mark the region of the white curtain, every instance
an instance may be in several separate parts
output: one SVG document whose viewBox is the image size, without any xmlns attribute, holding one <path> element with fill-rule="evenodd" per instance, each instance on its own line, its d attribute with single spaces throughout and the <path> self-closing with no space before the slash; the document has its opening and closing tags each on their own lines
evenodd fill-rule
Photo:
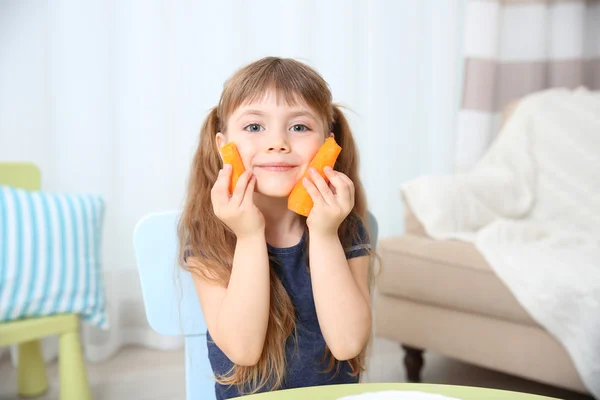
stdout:
<svg viewBox="0 0 600 400">
<path fill-rule="evenodd" d="M 524 96 L 550 88 L 560 87 L 573 89 L 583 87 L 592 90 L 600 90 L 600 0 L 469 0 L 465 9 L 463 93 L 458 121 L 456 152 L 456 170 L 463 171 L 470 169 L 486 151 L 498 132 L 504 111 Z"/>
<path fill-rule="evenodd" d="M 298 58 L 317 68 L 330 84 L 336 100 L 347 106 L 361 154 L 361 171 L 371 209 L 379 221 L 381 238 L 403 232 L 402 207 L 399 191 L 401 183 L 420 174 L 443 173 L 452 170 L 455 116 L 459 98 L 462 0 L 325 0 L 133 1 L 10 1 L 0 2 L 0 160 L 26 160 L 36 162 L 43 170 L 43 190 L 100 193 L 107 202 L 104 242 L 104 266 L 109 297 L 111 328 L 107 333 L 85 328 L 84 337 L 87 358 L 93 361 L 111 357 L 123 344 L 134 343 L 161 348 L 180 347 L 180 340 L 155 336 L 146 324 L 132 245 L 132 232 L 137 221 L 148 212 L 180 208 L 191 156 L 196 144 L 199 128 L 207 110 L 217 102 L 224 80 L 241 65 L 266 55 Z M 54 355 L 53 346 L 46 346 L 48 358 Z"/>
</svg>

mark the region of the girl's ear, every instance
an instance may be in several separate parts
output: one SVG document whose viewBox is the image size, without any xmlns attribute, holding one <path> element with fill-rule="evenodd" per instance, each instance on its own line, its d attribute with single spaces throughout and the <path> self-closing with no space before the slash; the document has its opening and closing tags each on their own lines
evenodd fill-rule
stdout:
<svg viewBox="0 0 600 400">
<path fill-rule="evenodd" d="M 215 141 L 217 148 L 217 150 L 222 160 L 221 147 L 226 144 L 226 140 L 225 135 L 221 132 L 217 132 L 216 136 L 215 137 L 216 140 Z"/>
<path fill-rule="evenodd" d="M 330 132 L 329 137 L 334 137 L 334 133 L 332 132 Z"/>
</svg>

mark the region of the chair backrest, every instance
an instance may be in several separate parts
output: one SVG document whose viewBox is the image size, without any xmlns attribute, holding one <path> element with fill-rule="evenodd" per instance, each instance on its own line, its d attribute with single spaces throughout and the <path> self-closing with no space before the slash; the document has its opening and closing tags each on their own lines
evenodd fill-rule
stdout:
<svg viewBox="0 0 600 400">
<path fill-rule="evenodd" d="M 206 325 L 190 273 L 177 266 L 177 254 L 178 250 L 177 235 L 177 227 L 180 211 L 167 212 L 150 214 L 138 222 L 134 232 L 134 246 L 141 282 L 143 297 L 148 321 L 152 328 L 160 334 L 175 336 L 202 335 L 206 333 Z"/>
<path fill-rule="evenodd" d="M 39 168 L 35 164 L 26 162 L 0 162 L 0 184 L 4 185 L 13 186 L 18 188 L 35 191 L 41 189 L 41 176 Z"/>
<path fill-rule="evenodd" d="M 41 189 L 41 173 L 39 169 L 35 164 L 27 162 L 0 162 L 0 185 L 5 185 L 27 190 L 35 191 Z M 18 361 L 17 348 L 14 346 L 10 348 L 13 365 L 18 365 Z"/>
<path fill-rule="evenodd" d="M 378 224 L 377 220 L 373 214 L 369 211 L 367 211 L 367 222 L 368 228 L 370 231 L 372 246 L 373 250 L 375 250 L 377 245 L 378 239 Z"/>
<path fill-rule="evenodd" d="M 134 233 L 134 245 L 141 283 L 143 298 L 148 321 L 152 328 L 160 334 L 174 336 L 184 336 L 186 349 L 186 387 L 188 400 L 214 398 L 214 384 L 210 379 L 211 371 L 206 348 L 206 324 L 190 273 L 177 266 L 178 241 L 177 234 L 177 226 L 180 214 L 178 210 L 147 215 L 137 223 Z M 371 233 L 373 248 L 377 245 L 378 226 L 375 218 L 369 211 L 367 223 Z"/>
<path fill-rule="evenodd" d="M 164 335 L 185 337 L 185 368 L 186 396 L 187 400 L 205 399 L 210 400 L 215 399 L 214 382 L 206 348 L 206 324 L 190 273 L 179 267 L 177 263 L 178 244 L 177 235 L 177 227 L 180 211 L 150 214 L 139 221 L 134 232 L 134 248 L 137 261 L 146 313 L 150 326 L 157 332 Z"/>
</svg>

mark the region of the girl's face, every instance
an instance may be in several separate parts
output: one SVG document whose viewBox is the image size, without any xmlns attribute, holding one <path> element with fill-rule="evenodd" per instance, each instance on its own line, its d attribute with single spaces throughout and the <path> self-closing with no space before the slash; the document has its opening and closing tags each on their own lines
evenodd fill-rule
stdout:
<svg viewBox="0 0 600 400">
<path fill-rule="evenodd" d="M 246 169 L 251 170 L 256 177 L 256 191 L 269 197 L 287 197 L 295 185 L 307 170 L 310 162 L 326 138 L 323 120 L 310 108 L 302 102 L 290 107 L 284 102 L 278 103 L 274 90 L 269 90 L 261 100 L 238 107 L 228 120 L 226 133 L 218 133 L 216 139 L 219 148 L 232 140 L 236 145 Z"/>
</svg>

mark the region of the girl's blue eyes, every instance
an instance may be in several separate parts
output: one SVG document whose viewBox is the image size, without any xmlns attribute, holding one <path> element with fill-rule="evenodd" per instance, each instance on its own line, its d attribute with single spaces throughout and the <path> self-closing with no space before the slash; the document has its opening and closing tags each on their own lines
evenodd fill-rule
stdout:
<svg viewBox="0 0 600 400">
<path fill-rule="evenodd" d="M 252 133 L 256 133 L 261 131 L 265 129 L 261 125 L 257 124 L 249 124 L 243 129 L 245 130 Z M 296 124 L 291 127 L 292 132 L 305 132 L 309 130 L 309 129 L 306 125 L 300 124 Z"/>
<path fill-rule="evenodd" d="M 258 124 L 251 124 L 247 126 L 244 129 L 250 132 L 259 132 L 264 128 Z"/>
<path fill-rule="evenodd" d="M 292 126 L 292 130 L 298 132 L 305 132 L 309 130 L 310 129 L 306 126 L 301 124 L 297 124 L 297 125 Z M 293 129 L 297 127 L 300 128 L 299 130 Z"/>
</svg>

